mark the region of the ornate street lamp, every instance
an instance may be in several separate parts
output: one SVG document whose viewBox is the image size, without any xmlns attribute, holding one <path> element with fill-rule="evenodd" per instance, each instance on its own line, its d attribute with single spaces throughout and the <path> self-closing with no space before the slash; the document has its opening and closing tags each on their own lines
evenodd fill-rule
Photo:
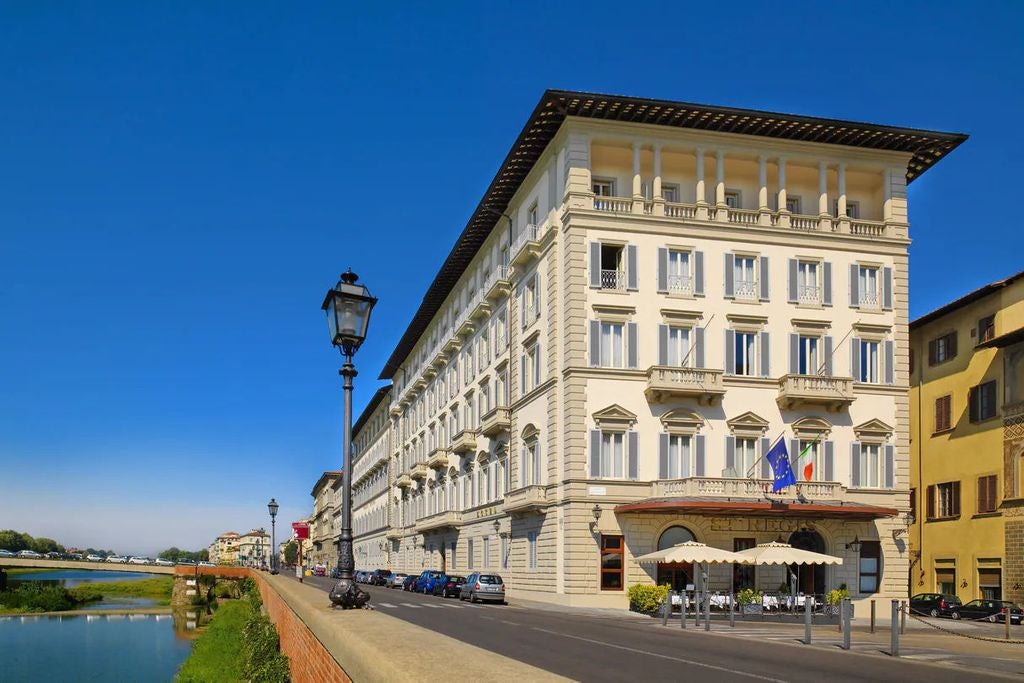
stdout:
<svg viewBox="0 0 1024 683">
<path fill-rule="evenodd" d="M 276 547 L 276 515 L 280 506 L 273 497 L 268 504 L 268 509 L 272 522 L 272 538 L 270 558 L 270 573 L 275 574 L 279 573 L 276 567 L 274 547 Z"/>
<path fill-rule="evenodd" d="M 328 595 L 333 603 L 346 608 L 363 607 L 371 597 L 354 582 L 354 559 L 352 549 L 351 509 L 352 397 L 353 380 L 357 373 L 351 359 L 365 339 L 372 310 L 377 301 L 365 286 L 357 284 L 358 276 L 350 270 L 341 275 L 338 283 L 326 295 L 321 308 L 326 312 L 331 342 L 343 354 L 344 362 L 339 372 L 343 379 L 344 400 L 343 433 L 342 503 L 341 526 L 338 542 L 338 561 L 339 579 Z"/>
</svg>

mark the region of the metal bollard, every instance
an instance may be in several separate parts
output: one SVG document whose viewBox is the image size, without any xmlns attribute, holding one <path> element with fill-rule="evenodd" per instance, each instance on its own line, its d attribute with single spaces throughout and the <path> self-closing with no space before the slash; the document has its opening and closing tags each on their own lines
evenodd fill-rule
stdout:
<svg viewBox="0 0 1024 683">
<path fill-rule="evenodd" d="M 704 623 L 705 631 L 710 631 L 710 619 L 711 597 L 710 592 L 705 591 L 705 595 L 704 600 L 705 600 Z"/>
<path fill-rule="evenodd" d="M 688 591 L 684 589 L 680 592 L 681 596 L 681 628 L 686 630 L 687 613 L 688 611 L 689 595 Z"/>
<path fill-rule="evenodd" d="M 899 657 L 899 623 L 900 607 L 899 600 L 892 599 L 891 604 L 891 634 L 890 655 L 894 657 Z"/>
<path fill-rule="evenodd" d="M 662 610 L 662 625 L 666 627 L 672 607 L 672 599 L 674 592 L 670 590 L 667 595 Z"/>
<path fill-rule="evenodd" d="M 730 627 L 735 627 L 735 604 L 734 595 L 730 590 L 729 599 L 729 617 Z"/>
<path fill-rule="evenodd" d="M 805 630 L 804 643 L 809 645 L 812 641 L 812 598 L 809 596 L 804 596 L 805 617 L 804 622 Z"/>
<path fill-rule="evenodd" d="M 901 612 L 900 635 L 906 634 L 905 633 L 907 614 L 909 611 L 909 607 L 907 601 L 903 600 L 901 606 Z"/>
<path fill-rule="evenodd" d="M 870 633 L 875 633 L 876 611 L 876 604 L 874 598 L 870 602 Z"/>
<path fill-rule="evenodd" d="M 844 598 L 841 602 L 841 611 L 840 620 L 843 625 L 843 649 L 850 650 L 851 646 L 851 630 L 852 606 L 852 602 L 850 598 Z"/>
<path fill-rule="evenodd" d="M 1009 641 L 1011 637 L 1010 632 L 1011 618 L 1010 609 L 1004 607 L 1003 609 L 1005 628 L 1005 639 Z"/>
</svg>

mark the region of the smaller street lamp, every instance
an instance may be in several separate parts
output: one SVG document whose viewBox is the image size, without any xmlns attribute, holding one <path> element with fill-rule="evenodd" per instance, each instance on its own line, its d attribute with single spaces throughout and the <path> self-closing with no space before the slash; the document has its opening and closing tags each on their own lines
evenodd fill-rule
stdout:
<svg viewBox="0 0 1024 683">
<path fill-rule="evenodd" d="M 276 567 L 274 548 L 276 547 L 276 517 L 279 507 L 279 505 L 273 497 L 268 504 L 268 509 L 272 522 L 272 535 L 270 560 L 270 573 L 275 574 L 279 573 Z"/>
</svg>

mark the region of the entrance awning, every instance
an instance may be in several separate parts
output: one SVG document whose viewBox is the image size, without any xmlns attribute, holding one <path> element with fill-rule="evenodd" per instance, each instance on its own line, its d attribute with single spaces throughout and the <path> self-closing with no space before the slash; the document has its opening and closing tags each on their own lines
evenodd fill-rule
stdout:
<svg viewBox="0 0 1024 683">
<path fill-rule="evenodd" d="M 868 520 L 898 516 L 898 509 L 844 501 L 819 500 L 809 501 L 773 499 L 746 499 L 719 497 L 691 497 L 681 497 L 648 499 L 616 506 L 615 513 L 659 513 L 672 512 L 682 514 L 701 514 L 721 516 L 776 517 L 807 517 L 854 520 Z"/>
<path fill-rule="evenodd" d="M 843 562 L 842 558 L 814 552 L 797 548 L 785 543 L 769 542 L 735 553 L 745 558 L 748 562 L 759 565 L 777 565 L 804 564 L 841 565 Z"/>
<path fill-rule="evenodd" d="M 709 546 L 692 540 L 657 551 L 633 558 L 640 563 L 708 563 L 712 564 L 733 563 L 750 563 L 750 560 L 737 553 Z"/>
</svg>

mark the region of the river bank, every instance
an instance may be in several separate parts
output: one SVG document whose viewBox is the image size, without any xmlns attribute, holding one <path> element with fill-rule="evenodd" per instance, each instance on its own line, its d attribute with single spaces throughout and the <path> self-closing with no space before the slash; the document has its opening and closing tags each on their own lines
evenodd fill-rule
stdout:
<svg viewBox="0 0 1024 683">
<path fill-rule="evenodd" d="M 131 574 L 126 572 L 123 577 L 113 576 L 98 581 L 86 571 L 80 571 L 39 572 L 21 573 L 11 579 L 7 590 L 0 593 L 0 616 L 17 616 L 31 614 L 68 613 L 74 611 L 103 611 L 143 609 L 170 605 L 174 581 L 172 577 Z M 118 577 L 129 579 L 117 581 Z"/>
</svg>

